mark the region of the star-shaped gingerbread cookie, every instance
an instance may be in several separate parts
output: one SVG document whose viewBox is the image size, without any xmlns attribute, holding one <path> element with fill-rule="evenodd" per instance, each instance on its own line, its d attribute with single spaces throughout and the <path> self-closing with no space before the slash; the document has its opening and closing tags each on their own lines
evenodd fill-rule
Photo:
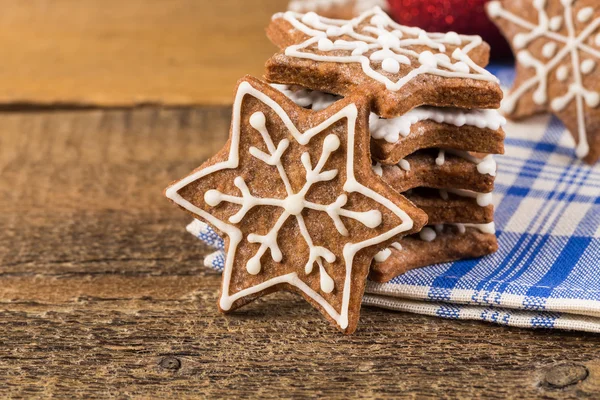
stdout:
<svg viewBox="0 0 600 400">
<path fill-rule="evenodd" d="M 199 219 L 208 222 L 226 241 L 226 256 L 219 307 L 223 311 L 231 311 L 265 294 L 279 290 L 289 290 L 299 293 L 345 333 L 351 333 L 356 329 L 363 291 L 373 256 L 399 237 L 418 231 L 426 223 L 426 215 L 386 184 L 372 171 L 369 144 L 368 120 L 369 102 L 361 96 L 350 96 L 319 112 L 304 109 L 267 84 L 248 76 L 239 82 L 234 103 L 230 137 L 224 149 L 188 176 L 174 183 L 166 189 L 167 197 Z"/>
<path fill-rule="evenodd" d="M 454 33 L 428 33 L 418 28 L 402 26 L 391 20 L 389 16 L 377 6 L 350 20 L 335 20 L 322 17 L 313 12 L 302 14 L 289 11 L 274 16 L 267 30 L 268 38 L 283 50 L 272 57 L 266 64 L 266 79 L 276 83 L 295 84 L 333 94 L 348 96 L 360 88 L 373 100 L 373 111 L 382 118 L 391 118 L 405 113 L 413 108 L 424 104 L 441 107 L 448 106 L 463 108 L 499 108 L 502 93 L 495 77 L 483 68 L 488 62 L 489 46 L 478 36 L 467 36 Z"/>
<path fill-rule="evenodd" d="M 600 2 L 596 0 L 495 0 L 487 4 L 488 15 L 500 28 L 511 44 L 516 57 L 516 78 L 512 89 L 502 103 L 502 110 L 509 116 L 515 118 L 527 117 L 536 113 L 549 111 L 561 119 L 576 141 L 576 156 L 593 165 L 600 157 L 600 66 L 596 65 L 600 62 Z"/>
</svg>

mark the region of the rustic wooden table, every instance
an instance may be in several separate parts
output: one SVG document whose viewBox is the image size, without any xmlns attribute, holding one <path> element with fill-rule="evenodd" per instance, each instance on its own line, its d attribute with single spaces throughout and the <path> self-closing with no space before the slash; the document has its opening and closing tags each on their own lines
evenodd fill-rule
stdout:
<svg viewBox="0 0 600 400">
<path fill-rule="evenodd" d="M 162 197 L 164 185 L 197 166 L 224 143 L 229 126 L 229 107 L 164 108 L 45 110 L 6 110 L 0 114 L 0 373 L 0 398 L 41 397 L 73 398 L 312 397 L 323 395 L 340 398 L 369 397 L 450 398 L 598 398 L 600 394 L 600 335 L 514 329 L 473 322 L 452 321 L 370 308 L 363 309 L 360 327 L 353 336 L 343 336 L 322 319 L 312 308 L 292 295 L 280 294 L 265 298 L 231 316 L 221 316 L 215 308 L 220 277 L 201 266 L 206 249 L 183 229 L 189 218 Z"/>
</svg>

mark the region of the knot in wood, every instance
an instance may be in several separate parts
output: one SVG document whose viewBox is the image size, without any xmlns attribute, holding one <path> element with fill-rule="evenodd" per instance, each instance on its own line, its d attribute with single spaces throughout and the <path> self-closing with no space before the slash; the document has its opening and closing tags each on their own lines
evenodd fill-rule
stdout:
<svg viewBox="0 0 600 400">
<path fill-rule="evenodd" d="M 177 358 L 171 356 L 163 358 L 159 363 L 159 366 L 165 369 L 172 370 L 177 370 L 181 368 L 181 361 Z"/>
<path fill-rule="evenodd" d="M 561 388 L 579 383 L 587 378 L 589 373 L 586 367 L 580 364 L 572 363 L 563 363 L 552 367 L 546 372 L 545 381 L 550 387 Z"/>
</svg>

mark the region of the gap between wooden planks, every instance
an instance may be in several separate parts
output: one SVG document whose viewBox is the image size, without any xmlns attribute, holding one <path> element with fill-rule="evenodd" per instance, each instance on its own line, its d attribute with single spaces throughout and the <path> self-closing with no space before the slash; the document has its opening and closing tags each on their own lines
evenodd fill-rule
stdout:
<svg viewBox="0 0 600 400">
<path fill-rule="evenodd" d="M 273 13 L 285 10 L 288 0 L 102 0 L 0 0 L 0 103 L 123 106 L 151 103 L 171 105 L 212 104 L 231 104 L 234 85 L 245 74 L 262 77 L 264 61 L 278 50 L 266 38 L 264 31 Z"/>
</svg>

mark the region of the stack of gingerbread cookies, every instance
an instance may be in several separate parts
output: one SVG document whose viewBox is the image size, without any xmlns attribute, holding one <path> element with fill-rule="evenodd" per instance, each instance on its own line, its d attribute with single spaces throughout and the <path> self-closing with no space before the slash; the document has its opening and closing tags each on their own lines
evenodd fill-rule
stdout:
<svg viewBox="0 0 600 400">
<path fill-rule="evenodd" d="M 234 102 L 230 138 L 224 149 L 186 177 L 169 185 L 165 195 L 200 221 L 205 240 L 222 249 L 223 283 L 218 307 L 229 312 L 267 293 L 283 289 L 299 293 L 346 334 L 355 331 L 367 277 L 384 282 L 410 269 L 450 260 L 486 255 L 496 250 L 491 197 L 496 169 L 493 154 L 503 153 L 503 119 L 496 111 L 503 96 L 495 77 L 483 68 L 488 61 L 489 47 L 477 36 L 429 33 L 394 23 L 382 10 L 376 7 L 351 20 L 328 19 L 313 13 L 288 12 L 274 15 L 266 34 L 282 50 L 266 62 L 265 82 L 248 76 L 239 81 Z"/>
<path fill-rule="evenodd" d="M 405 38 L 414 30 L 394 24 L 381 10 L 372 10 L 351 21 L 330 20 L 312 13 L 304 14 L 287 13 L 276 15 L 267 30 L 268 35 L 283 51 L 267 62 L 266 78 L 297 104 L 317 110 L 323 109 L 354 90 L 373 91 L 373 111 L 370 116 L 371 150 L 375 171 L 387 183 L 428 214 L 428 225 L 417 234 L 405 237 L 375 256 L 370 275 L 371 280 L 386 282 L 411 269 L 459 259 L 484 256 L 497 250 L 493 215 L 492 194 L 497 165 L 492 154 L 503 154 L 504 133 L 502 127 L 507 121 L 497 111 L 502 94 L 493 76 L 482 69 L 488 62 L 489 47 L 477 37 L 448 34 L 423 34 L 414 29 L 417 39 Z M 416 73 L 413 81 L 393 81 L 389 75 L 402 70 L 405 56 L 414 55 L 422 65 L 418 70 L 410 68 L 409 76 L 420 69 L 428 69 L 423 75 Z M 382 71 L 353 65 L 353 58 L 366 46 L 379 49 L 370 55 L 371 61 L 380 61 Z M 400 54 L 392 53 L 391 48 L 401 47 L 403 41 L 412 45 Z M 364 33 L 378 35 L 375 40 L 362 41 Z M 384 90 L 368 80 L 379 81 L 387 86 Z M 438 79 L 450 75 L 454 79 Z M 342 31 L 350 30 L 352 26 L 350 36 Z"/>
</svg>

